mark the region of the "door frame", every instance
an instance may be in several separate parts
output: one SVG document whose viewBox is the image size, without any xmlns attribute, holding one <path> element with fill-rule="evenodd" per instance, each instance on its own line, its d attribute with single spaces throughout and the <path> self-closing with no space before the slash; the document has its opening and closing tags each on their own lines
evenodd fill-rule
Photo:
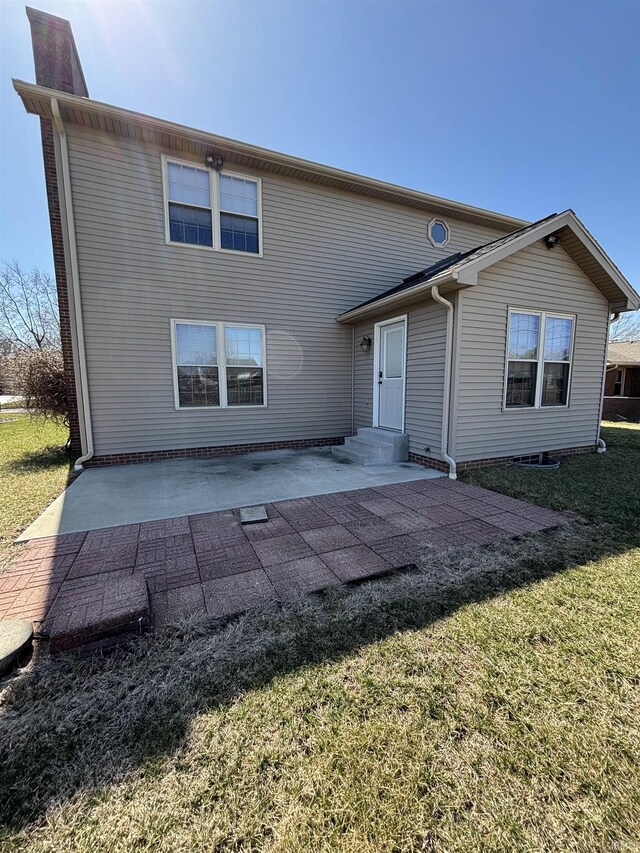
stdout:
<svg viewBox="0 0 640 853">
<path fill-rule="evenodd" d="M 404 433 L 405 427 L 406 393 L 406 376 L 408 343 L 407 336 L 407 314 L 391 318 L 375 323 L 374 328 L 374 347 L 373 370 L 373 415 L 372 424 L 374 428 L 387 429 L 398 432 L 388 427 L 379 427 L 379 376 L 381 333 L 382 326 L 403 322 L 404 326 L 403 382 L 402 387 L 403 402 L 402 403 L 402 426 L 399 432 Z"/>
</svg>

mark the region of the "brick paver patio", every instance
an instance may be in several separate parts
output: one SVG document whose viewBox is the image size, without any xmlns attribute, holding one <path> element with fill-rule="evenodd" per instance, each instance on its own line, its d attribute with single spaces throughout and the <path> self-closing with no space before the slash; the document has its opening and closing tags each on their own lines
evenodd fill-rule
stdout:
<svg viewBox="0 0 640 853">
<path fill-rule="evenodd" d="M 443 478 L 417 481 L 267 504 L 268 522 L 241 526 L 238 510 L 183 517 L 34 540 L 26 545 L 9 570 L 0 577 L 0 618 L 26 618 L 42 623 L 45 630 L 88 636 L 92 623 L 108 625 L 119 605 L 130 603 L 124 621 L 140 618 L 142 594 L 147 602 L 152 622 L 157 628 L 186 615 L 205 611 L 216 617 L 229 617 L 268 600 L 317 591 L 342 583 L 362 580 L 415 564 L 428 549 L 473 544 L 485 545 L 507 538 L 554 527 L 567 522 L 569 517 L 477 487 Z M 73 644 L 64 636 L 60 648 Z"/>
</svg>

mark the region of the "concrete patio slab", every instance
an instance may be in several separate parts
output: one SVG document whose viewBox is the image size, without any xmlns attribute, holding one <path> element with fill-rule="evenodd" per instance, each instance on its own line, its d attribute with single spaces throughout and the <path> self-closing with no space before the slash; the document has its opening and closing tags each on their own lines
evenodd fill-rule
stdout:
<svg viewBox="0 0 640 853">
<path fill-rule="evenodd" d="M 28 541 L 38 538 L 158 520 L 307 497 L 441 477 L 437 472 L 409 463 L 367 467 L 336 460 L 328 447 L 307 449 L 268 451 L 208 459 L 178 460 L 88 469 L 27 528 L 17 541 Z M 321 526 L 305 518 L 303 513 L 296 513 L 295 530 Z M 327 524 L 340 520 L 329 518 Z"/>
<path fill-rule="evenodd" d="M 259 525 L 241 525 L 239 509 L 130 524 L 34 540 L 21 549 L 11 568 L 0 577 L 0 618 L 44 621 L 39 634 L 49 635 L 52 650 L 62 650 L 138 632 L 149 623 L 159 628 L 181 617 L 204 611 L 217 618 L 228 618 L 268 601 L 323 590 L 341 583 L 357 582 L 412 566 L 433 554 L 456 545 L 482 546 L 569 522 L 569 517 L 488 491 L 443 478 L 421 479 L 264 504 L 269 520 Z"/>
</svg>

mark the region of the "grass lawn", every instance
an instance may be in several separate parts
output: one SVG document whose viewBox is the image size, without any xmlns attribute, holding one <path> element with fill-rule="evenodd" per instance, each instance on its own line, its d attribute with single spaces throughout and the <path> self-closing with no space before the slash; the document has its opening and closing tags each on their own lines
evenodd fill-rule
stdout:
<svg viewBox="0 0 640 853">
<path fill-rule="evenodd" d="M 573 458 L 555 472 L 497 469 L 473 473 L 467 479 L 555 508 L 576 510 L 588 523 L 483 549 L 465 548 L 425 556 L 421 570 L 266 609 L 221 628 L 202 617 L 102 657 L 44 659 L 7 682 L 0 700 L 0 846 L 13 851 L 358 851 L 632 851 L 640 849 L 640 427 L 614 427 L 604 431 L 610 453 Z"/>
<path fill-rule="evenodd" d="M 0 418 L 8 420 L 0 425 L 0 572 L 16 548 L 11 544 L 16 536 L 42 512 L 50 502 L 62 492 L 66 485 L 70 470 L 71 460 L 64 446 L 68 437 L 68 431 L 39 417 L 33 418 L 24 414 L 0 414 Z"/>
</svg>

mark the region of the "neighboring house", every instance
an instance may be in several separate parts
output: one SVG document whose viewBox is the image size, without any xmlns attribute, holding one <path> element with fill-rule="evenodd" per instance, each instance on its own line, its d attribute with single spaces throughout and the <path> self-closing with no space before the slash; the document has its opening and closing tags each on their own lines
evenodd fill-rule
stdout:
<svg viewBox="0 0 640 853">
<path fill-rule="evenodd" d="M 40 117 L 67 370 L 76 412 L 72 419 L 72 440 L 88 464 L 102 464 L 234 452 L 251 449 L 338 444 L 361 427 L 375 427 L 408 435 L 410 459 L 443 470 L 540 453 L 595 449 L 598 440 L 610 314 L 638 308 L 639 297 L 571 210 L 532 223 L 256 147 L 89 99 L 68 22 L 30 9 L 37 84 L 13 81 L 27 111 Z"/>
<path fill-rule="evenodd" d="M 603 418 L 611 420 L 622 418 L 633 421 L 640 421 L 640 341 L 610 343 L 608 351 L 608 363 L 605 382 L 603 412 Z"/>
</svg>

